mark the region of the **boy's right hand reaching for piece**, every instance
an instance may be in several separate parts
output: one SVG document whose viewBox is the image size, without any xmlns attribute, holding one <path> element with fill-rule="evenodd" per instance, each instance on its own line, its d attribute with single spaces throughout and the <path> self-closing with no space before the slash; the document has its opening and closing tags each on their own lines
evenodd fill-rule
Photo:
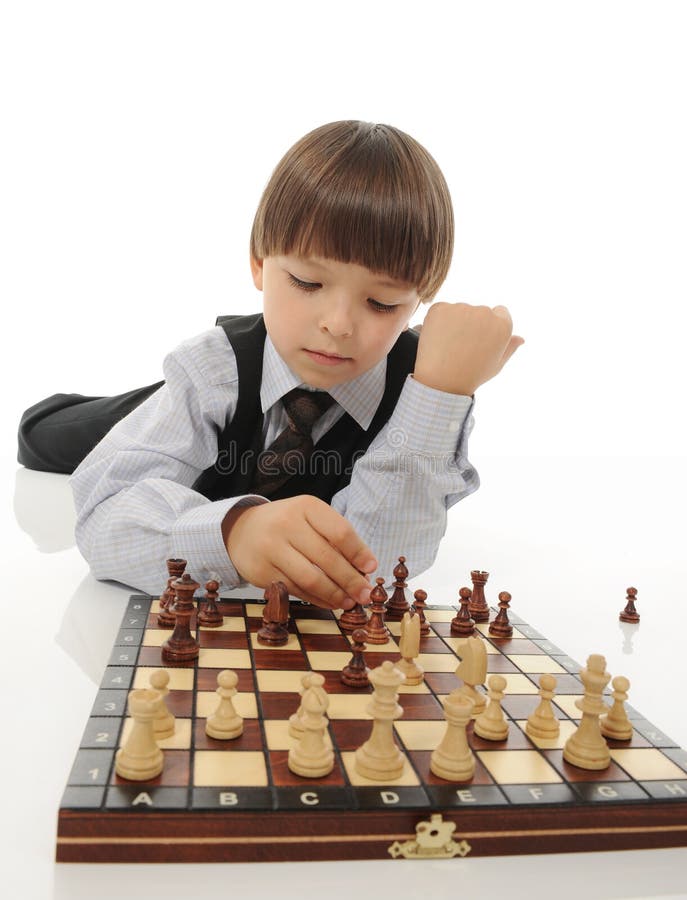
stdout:
<svg viewBox="0 0 687 900">
<path fill-rule="evenodd" d="M 292 595 L 321 607 L 349 609 L 357 602 L 368 603 L 370 587 L 364 573 L 374 572 L 378 564 L 373 554 L 358 536 L 348 521 L 323 501 L 308 494 L 253 506 L 230 510 L 223 522 L 222 533 L 229 557 L 240 576 L 257 587 L 266 587 L 273 581 L 282 581 Z"/>
</svg>

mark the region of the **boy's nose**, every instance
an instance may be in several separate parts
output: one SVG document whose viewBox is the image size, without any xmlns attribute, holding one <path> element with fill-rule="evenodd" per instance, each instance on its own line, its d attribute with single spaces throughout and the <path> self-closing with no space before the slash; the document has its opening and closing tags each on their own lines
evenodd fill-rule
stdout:
<svg viewBox="0 0 687 900">
<path fill-rule="evenodd" d="M 353 324 L 350 311 L 345 304 L 337 304 L 324 309 L 320 318 L 320 329 L 327 332 L 334 337 L 347 337 L 351 335 L 353 330 Z"/>
</svg>

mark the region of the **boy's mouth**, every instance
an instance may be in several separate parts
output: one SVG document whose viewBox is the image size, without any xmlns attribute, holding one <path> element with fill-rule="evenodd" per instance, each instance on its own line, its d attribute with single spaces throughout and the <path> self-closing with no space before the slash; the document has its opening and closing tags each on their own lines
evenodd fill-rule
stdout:
<svg viewBox="0 0 687 900">
<path fill-rule="evenodd" d="M 351 358 L 328 352 L 304 348 L 304 352 L 308 355 L 309 358 L 318 363 L 325 365 L 337 365 L 351 360 Z"/>
</svg>

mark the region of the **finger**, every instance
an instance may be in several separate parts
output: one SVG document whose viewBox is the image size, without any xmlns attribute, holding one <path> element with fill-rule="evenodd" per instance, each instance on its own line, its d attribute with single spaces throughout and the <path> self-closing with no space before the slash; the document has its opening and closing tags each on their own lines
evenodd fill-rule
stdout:
<svg viewBox="0 0 687 900">
<path fill-rule="evenodd" d="M 501 368 L 506 364 L 520 346 L 522 346 L 525 342 L 522 337 L 514 335 L 511 338 L 501 359 Z"/>
<path fill-rule="evenodd" d="M 307 508 L 305 512 L 305 519 L 314 531 L 321 536 L 345 558 L 358 573 L 371 573 L 377 569 L 378 563 L 373 553 L 357 534 L 349 522 L 327 504 L 323 504 L 315 507 Z M 358 580 L 358 591 L 364 587 L 361 575 Z"/>
<path fill-rule="evenodd" d="M 279 557 L 276 561 L 279 567 L 285 574 L 290 584 L 294 586 L 297 596 L 315 603 L 319 606 L 331 609 L 345 608 L 345 604 L 350 598 L 350 594 L 335 583 L 327 574 L 302 553 L 299 546 L 287 545 L 286 552 Z"/>
<path fill-rule="evenodd" d="M 500 318 L 506 321 L 512 325 L 512 319 L 508 309 L 502 305 L 498 305 L 493 307 L 492 306 L 492 311 Z"/>
<path fill-rule="evenodd" d="M 368 600 L 370 587 L 367 577 L 361 576 L 360 572 L 349 563 L 336 547 L 326 541 L 319 533 L 312 529 L 307 529 L 297 534 L 297 550 L 331 582 L 347 596 L 364 603 Z"/>
<path fill-rule="evenodd" d="M 293 582 L 288 575 L 279 569 L 275 569 L 273 574 L 274 576 L 270 581 L 278 580 L 283 582 L 287 589 L 288 593 L 292 596 L 305 601 L 321 608 L 332 609 L 340 608 L 345 609 L 352 608 L 354 601 L 349 598 L 344 598 L 340 606 L 336 606 L 332 607 L 322 601 L 320 597 L 305 590 L 299 585 Z"/>
</svg>

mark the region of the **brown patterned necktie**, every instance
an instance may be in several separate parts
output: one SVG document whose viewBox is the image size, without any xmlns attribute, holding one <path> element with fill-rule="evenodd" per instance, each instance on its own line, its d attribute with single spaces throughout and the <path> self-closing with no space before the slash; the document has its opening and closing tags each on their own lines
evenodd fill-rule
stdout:
<svg viewBox="0 0 687 900">
<path fill-rule="evenodd" d="M 252 491 L 266 497 L 273 495 L 285 482 L 295 474 L 303 474 L 307 472 L 307 464 L 312 454 L 314 447 L 311 434 L 315 423 L 334 401 L 330 394 L 322 391 L 311 391 L 297 387 L 282 397 L 288 420 L 288 425 L 258 457 L 258 463 L 253 480 Z"/>
</svg>

